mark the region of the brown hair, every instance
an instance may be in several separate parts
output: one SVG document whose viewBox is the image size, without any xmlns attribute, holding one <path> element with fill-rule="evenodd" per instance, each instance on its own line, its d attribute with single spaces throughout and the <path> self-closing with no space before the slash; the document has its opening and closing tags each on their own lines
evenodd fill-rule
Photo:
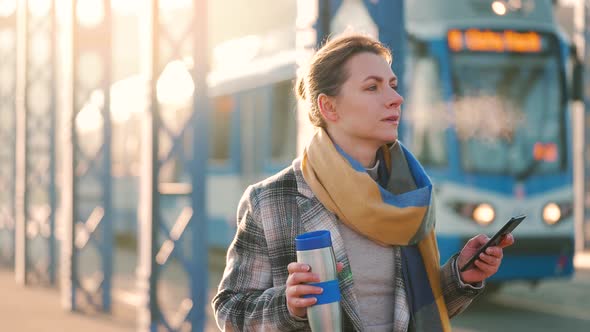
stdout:
<svg viewBox="0 0 590 332">
<path fill-rule="evenodd" d="M 328 41 L 316 52 L 312 58 L 307 72 L 299 77 L 296 87 L 296 92 L 298 97 L 309 104 L 308 116 L 312 124 L 317 127 L 326 127 L 325 122 L 317 105 L 317 99 L 320 94 L 325 94 L 329 96 L 337 96 L 342 86 L 349 76 L 345 66 L 348 60 L 355 55 L 360 53 L 369 52 L 381 56 L 391 65 L 392 60 L 392 56 L 391 52 L 385 45 L 369 36 L 357 34 L 346 34 Z"/>
</svg>

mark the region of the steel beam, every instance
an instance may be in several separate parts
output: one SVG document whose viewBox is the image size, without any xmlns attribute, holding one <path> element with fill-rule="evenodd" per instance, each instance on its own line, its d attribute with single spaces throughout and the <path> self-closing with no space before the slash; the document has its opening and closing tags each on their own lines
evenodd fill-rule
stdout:
<svg viewBox="0 0 590 332">
<path fill-rule="evenodd" d="M 206 35 L 207 13 L 205 0 L 194 0 L 185 8 L 169 6 L 163 1 L 151 0 L 143 16 L 146 28 L 143 54 L 149 55 L 144 64 L 144 71 L 150 79 L 151 107 L 144 121 L 141 182 L 140 189 L 139 252 L 138 282 L 141 298 L 138 316 L 139 331 L 203 331 L 205 324 L 205 311 L 207 300 L 207 256 L 205 194 L 205 180 L 208 155 L 207 130 L 209 102 L 206 85 L 207 61 Z M 169 292 L 181 294 L 180 303 L 170 303 L 157 296 L 165 281 Z M 175 272 L 183 273 L 189 285 L 182 285 Z M 187 288 L 188 294 L 181 295 Z M 165 278 L 168 271 L 171 278 Z"/>
<path fill-rule="evenodd" d="M 111 8 L 109 0 L 73 0 L 70 13 L 70 58 L 67 71 L 71 74 L 68 85 L 69 89 L 70 107 L 67 111 L 64 130 L 68 133 L 64 147 L 63 190 L 63 203 L 65 234 L 62 244 L 62 304 L 71 311 L 89 307 L 106 312 L 111 311 L 111 295 L 113 267 L 113 258 L 111 144 L 110 93 L 111 77 Z M 85 259 L 79 259 L 83 255 L 87 255 Z"/>
</svg>

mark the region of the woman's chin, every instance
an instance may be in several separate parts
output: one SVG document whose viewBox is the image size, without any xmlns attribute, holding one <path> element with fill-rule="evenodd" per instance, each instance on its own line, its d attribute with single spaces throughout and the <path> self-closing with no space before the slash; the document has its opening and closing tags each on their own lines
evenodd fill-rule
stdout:
<svg viewBox="0 0 590 332">
<path fill-rule="evenodd" d="M 383 141 L 383 144 L 387 144 L 395 142 L 398 138 L 397 130 L 395 134 L 388 133 L 387 135 L 383 135 L 383 137 L 381 137 L 381 141 Z"/>
</svg>

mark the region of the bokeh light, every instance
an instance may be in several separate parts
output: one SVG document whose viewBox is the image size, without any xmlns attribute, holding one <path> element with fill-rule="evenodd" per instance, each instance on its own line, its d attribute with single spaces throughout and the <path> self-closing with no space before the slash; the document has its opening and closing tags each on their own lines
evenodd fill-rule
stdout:
<svg viewBox="0 0 590 332">
<path fill-rule="evenodd" d="M 506 14 L 507 10 L 506 5 L 503 1 L 494 1 L 491 6 L 493 11 L 498 15 L 502 16 Z"/>
<path fill-rule="evenodd" d="M 0 17 L 7 17 L 11 16 L 15 13 L 16 9 L 16 0 L 0 0 Z"/>
<path fill-rule="evenodd" d="M 195 88 L 192 77 L 183 61 L 176 60 L 167 64 L 157 82 L 157 99 L 161 104 L 182 106 L 188 102 L 192 96 Z"/>
<path fill-rule="evenodd" d="M 148 93 L 148 82 L 143 76 L 137 75 L 118 81 L 112 85 L 110 92 L 111 119 L 116 124 L 122 124 L 129 120 L 134 113 L 139 113 L 147 109 Z"/>
<path fill-rule="evenodd" d="M 126 16 L 134 15 L 140 13 L 141 6 L 144 1 L 142 0 L 112 0 L 111 5 L 114 12 L 119 15 Z"/>
<path fill-rule="evenodd" d="M 80 25 L 90 28 L 98 25 L 104 20 L 105 11 L 102 0 L 78 0 L 76 10 L 76 17 Z"/>
<path fill-rule="evenodd" d="M 28 0 L 29 10 L 32 16 L 37 17 L 43 17 L 47 16 L 50 11 L 52 5 L 52 1 L 50 0 Z"/>
</svg>

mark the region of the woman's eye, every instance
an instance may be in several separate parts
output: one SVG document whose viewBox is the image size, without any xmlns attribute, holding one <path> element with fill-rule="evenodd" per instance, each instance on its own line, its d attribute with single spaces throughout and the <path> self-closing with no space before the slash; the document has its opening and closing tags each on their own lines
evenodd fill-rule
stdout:
<svg viewBox="0 0 590 332">
<path fill-rule="evenodd" d="M 377 86 L 376 85 L 372 85 L 368 87 L 367 90 L 372 91 L 373 91 L 377 90 Z"/>
</svg>

